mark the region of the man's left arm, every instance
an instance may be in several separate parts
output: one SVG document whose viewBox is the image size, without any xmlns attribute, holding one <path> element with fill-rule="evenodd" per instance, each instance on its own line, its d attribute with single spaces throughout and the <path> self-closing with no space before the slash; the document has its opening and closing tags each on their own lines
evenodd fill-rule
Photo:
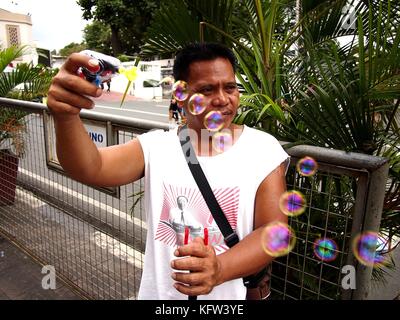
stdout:
<svg viewBox="0 0 400 320">
<path fill-rule="evenodd" d="M 256 194 L 254 224 L 254 231 L 243 239 L 233 247 L 224 253 L 217 256 L 212 246 L 205 246 L 201 238 L 196 238 L 194 242 L 186 246 L 181 247 L 176 250 L 176 257 L 187 257 L 183 259 L 172 260 L 171 267 L 177 270 L 189 270 L 193 273 L 184 273 L 176 272 L 172 274 L 173 279 L 177 282 L 175 286 L 177 290 L 186 295 L 195 295 L 208 294 L 216 286 L 225 282 L 257 273 L 274 259 L 263 250 L 262 245 L 262 237 L 263 227 L 272 222 L 278 221 L 287 223 L 287 216 L 282 213 L 279 207 L 279 200 L 286 189 L 285 175 L 286 167 L 284 162 L 267 176 L 260 185 Z"/>
</svg>

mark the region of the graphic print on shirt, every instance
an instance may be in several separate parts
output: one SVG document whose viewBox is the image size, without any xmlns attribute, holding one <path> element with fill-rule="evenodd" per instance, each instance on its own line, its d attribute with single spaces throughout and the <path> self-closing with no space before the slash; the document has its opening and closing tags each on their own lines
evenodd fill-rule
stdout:
<svg viewBox="0 0 400 320">
<path fill-rule="evenodd" d="M 196 237 L 204 238 L 204 228 L 208 228 L 208 238 L 209 244 L 214 246 L 216 253 L 222 253 L 228 249 L 224 242 L 224 238 L 218 227 L 199 190 L 195 189 L 164 184 L 164 196 L 162 210 L 156 233 L 155 239 L 174 247 L 184 245 L 184 237 L 185 227 L 189 228 L 189 243 Z M 236 230 L 237 222 L 240 190 L 238 186 L 233 188 L 227 188 L 212 190 L 215 196 L 233 230 Z"/>
</svg>

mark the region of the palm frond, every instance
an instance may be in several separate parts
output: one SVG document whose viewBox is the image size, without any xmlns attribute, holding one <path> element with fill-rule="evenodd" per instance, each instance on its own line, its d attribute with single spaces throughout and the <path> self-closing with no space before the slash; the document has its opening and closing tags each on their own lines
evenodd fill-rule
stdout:
<svg viewBox="0 0 400 320">
<path fill-rule="evenodd" d="M 0 73 L 2 73 L 9 64 L 14 60 L 15 60 L 20 57 L 25 53 L 27 47 L 25 46 L 19 47 L 11 46 L 11 47 L 0 50 Z"/>
<path fill-rule="evenodd" d="M 33 69 L 31 64 L 18 64 L 16 68 L 12 72 L 4 73 L 4 72 L 0 74 L 0 96 L 4 97 L 12 90 L 17 86 L 24 83 L 28 83 L 34 80 L 39 78 L 39 74 Z"/>
<path fill-rule="evenodd" d="M 147 32 L 146 41 L 141 54 L 144 56 L 174 54 L 183 46 L 191 42 L 200 41 L 200 22 L 204 21 L 212 24 L 217 28 L 229 33 L 232 25 L 230 21 L 234 6 L 234 0 L 212 1 L 214 0 L 192 1 L 171 0 L 167 3 L 163 3 L 155 15 L 152 23 Z M 204 40 L 211 41 L 225 42 L 225 38 L 222 34 L 210 29 L 205 29 Z"/>
</svg>

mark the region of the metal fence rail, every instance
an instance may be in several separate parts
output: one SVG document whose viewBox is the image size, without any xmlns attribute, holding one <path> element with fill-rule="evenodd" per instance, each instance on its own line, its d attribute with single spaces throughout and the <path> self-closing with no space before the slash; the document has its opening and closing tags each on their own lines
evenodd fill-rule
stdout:
<svg viewBox="0 0 400 320">
<path fill-rule="evenodd" d="M 60 172 L 48 167 L 46 162 L 44 133 L 46 129 L 43 120 L 48 108 L 40 104 L 0 98 L 0 113 L 10 108 L 28 111 L 24 119 L 27 127 L 25 156 L 19 159 L 15 201 L 7 202 L 14 195 L 11 182 L 13 177 L 12 168 L 13 159 L 1 153 L 0 158 L 0 185 L 3 190 L 0 194 L 0 233 L 15 241 L 27 252 L 44 265 L 54 265 L 58 276 L 76 289 L 85 297 L 92 299 L 135 299 L 140 283 L 146 232 L 145 215 L 141 201 L 138 197 L 143 188 L 141 181 L 120 188 L 118 197 L 98 189 L 73 181 Z M 297 241 L 296 247 L 286 256 L 275 260 L 273 264 L 272 293 L 273 299 L 363 299 L 368 297 L 372 268 L 363 266 L 356 261 L 351 250 L 351 240 L 362 230 L 378 231 L 388 168 L 387 159 L 308 146 L 298 146 L 287 150 L 291 157 L 291 168 L 288 174 L 288 188 L 302 192 L 307 200 L 307 211 L 302 215 L 289 221 L 296 233 Z M 82 111 L 81 118 L 107 122 L 111 130 L 118 138 L 118 143 L 123 143 L 140 133 L 156 128 L 168 129 L 168 124 L 105 115 L 90 111 Z M 313 253 L 313 244 L 316 238 L 325 236 L 335 239 L 338 245 L 338 258 L 328 263 L 317 259 Z M 312 177 L 301 177 L 294 169 L 296 162 L 304 156 L 313 157 L 319 164 L 318 173 Z M 341 286 L 342 271 L 343 265 L 354 265 L 357 270 L 357 289 L 344 291 Z M 131 213 L 132 204 L 138 201 Z"/>
<path fill-rule="evenodd" d="M 388 169 L 388 164 L 386 159 L 359 154 L 308 146 L 297 146 L 287 150 L 291 156 L 291 168 L 288 174 L 288 188 L 300 191 L 307 201 L 307 208 L 305 213 L 298 217 L 290 219 L 290 224 L 296 232 L 297 245 L 286 257 L 274 260 L 272 288 L 277 298 L 294 299 L 366 299 L 369 293 L 372 268 L 360 264 L 355 258 L 351 244 L 355 237 L 364 230 L 373 231 L 379 231 L 384 193 Z M 338 257 L 333 261 L 322 261 L 314 255 L 314 244 L 315 240 L 322 237 L 334 239 L 338 246 Z M 314 158 L 318 163 L 318 173 L 312 177 L 303 177 L 294 169 L 298 160 L 306 156 Z M 341 281 L 344 275 L 342 271 L 347 264 L 356 267 L 356 290 L 343 290 Z"/>
</svg>

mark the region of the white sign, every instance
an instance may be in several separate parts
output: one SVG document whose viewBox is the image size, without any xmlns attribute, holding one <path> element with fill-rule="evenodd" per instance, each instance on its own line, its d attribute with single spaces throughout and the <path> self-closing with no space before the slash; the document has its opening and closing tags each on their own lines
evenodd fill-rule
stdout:
<svg viewBox="0 0 400 320">
<path fill-rule="evenodd" d="M 107 128 L 106 124 L 100 125 L 101 124 L 96 124 L 90 121 L 86 120 L 82 120 L 83 123 L 91 139 L 96 145 L 98 147 L 107 147 Z"/>
<path fill-rule="evenodd" d="M 85 128 L 89 136 L 96 146 L 101 148 L 103 147 L 107 147 L 107 124 L 105 123 L 96 122 L 84 119 L 82 119 Z M 59 165 L 59 161 L 57 157 L 56 148 L 56 139 L 54 125 L 53 117 L 49 116 L 46 123 L 47 131 L 48 151 L 49 161 L 55 163 Z"/>
<path fill-rule="evenodd" d="M 53 118 L 50 114 L 46 113 L 44 115 L 45 141 L 46 141 L 46 160 L 48 167 L 64 174 L 64 170 L 61 166 L 57 157 L 56 146 L 56 138 Z M 107 147 L 109 142 L 110 146 L 111 145 L 115 144 L 117 140 L 115 136 L 108 137 L 108 123 L 104 122 L 91 120 L 81 119 L 84 126 L 89 136 L 96 146 L 100 148 Z M 102 191 L 112 195 L 119 198 L 119 187 L 100 187 L 96 188 Z"/>
</svg>

